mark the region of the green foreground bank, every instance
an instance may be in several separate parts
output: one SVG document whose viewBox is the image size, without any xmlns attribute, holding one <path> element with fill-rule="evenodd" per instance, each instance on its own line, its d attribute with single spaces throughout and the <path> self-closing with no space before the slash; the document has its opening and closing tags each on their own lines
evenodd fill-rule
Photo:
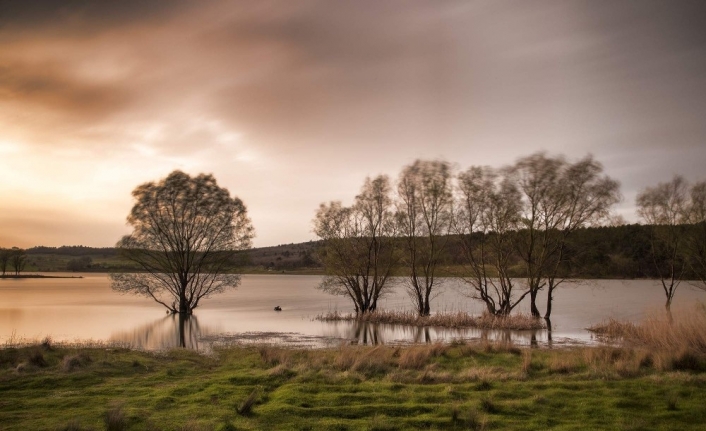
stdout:
<svg viewBox="0 0 706 431">
<path fill-rule="evenodd" d="M 489 344 L 463 344 L 398 347 L 344 347 L 326 350 L 295 350 L 265 346 L 223 348 L 206 355 L 184 350 L 155 353 L 133 351 L 121 348 L 52 346 L 48 343 L 42 345 L 0 349 L 0 430 L 238 430 L 280 429 L 305 430 L 481 429 L 529 429 L 698 430 L 706 424 L 706 359 L 691 353 L 662 353 L 635 348 L 594 347 L 571 349 L 541 350 Z"/>
</svg>

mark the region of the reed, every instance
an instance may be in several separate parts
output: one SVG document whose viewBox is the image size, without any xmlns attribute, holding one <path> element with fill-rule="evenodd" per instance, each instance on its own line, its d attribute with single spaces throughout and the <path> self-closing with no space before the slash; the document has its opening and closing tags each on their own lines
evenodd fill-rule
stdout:
<svg viewBox="0 0 706 431">
<path fill-rule="evenodd" d="M 706 355 L 706 309 L 702 304 L 694 307 L 667 314 L 652 314 L 643 321 L 637 324 L 629 322 L 621 322 L 612 319 L 606 322 L 588 328 L 588 330 L 607 338 L 631 344 L 643 345 L 657 350 L 677 352 L 689 352 Z"/>
<path fill-rule="evenodd" d="M 429 316 L 421 316 L 417 313 L 412 311 L 380 310 L 373 312 L 356 314 L 352 313 L 345 314 L 336 311 L 316 316 L 316 320 L 328 322 L 337 321 L 354 321 L 378 324 L 391 324 L 424 327 L 439 327 L 460 329 L 465 328 L 508 330 L 538 330 L 545 329 L 546 325 L 544 321 L 525 314 L 519 314 L 507 316 L 496 316 L 485 312 L 479 316 L 473 316 L 466 312 L 445 312 L 433 314 Z"/>
</svg>

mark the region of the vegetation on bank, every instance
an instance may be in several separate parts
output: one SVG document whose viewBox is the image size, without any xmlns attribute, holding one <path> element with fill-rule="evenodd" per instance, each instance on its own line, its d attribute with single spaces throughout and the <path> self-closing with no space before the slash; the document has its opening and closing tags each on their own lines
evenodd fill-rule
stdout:
<svg viewBox="0 0 706 431">
<path fill-rule="evenodd" d="M 297 350 L 267 346 L 223 348 L 206 355 L 186 350 L 152 353 L 102 346 L 87 347 L 53 346 L 48 342 L 41 345 L 0 349 L 0 420 L 5 430 L 235 430 L 260 429 L 388 430 L 399 429 L 667 429 L 700 429 L 706 420 L 706 359 L 702 354 L 685 361 L 678 353 L 657 355 L 653 350 L 637 347 L 597 347 L 551 350 L 522 349 L 502 344 L 468 344 L 360 347 L 348 346 L 325 350 Z"/>
</svg>

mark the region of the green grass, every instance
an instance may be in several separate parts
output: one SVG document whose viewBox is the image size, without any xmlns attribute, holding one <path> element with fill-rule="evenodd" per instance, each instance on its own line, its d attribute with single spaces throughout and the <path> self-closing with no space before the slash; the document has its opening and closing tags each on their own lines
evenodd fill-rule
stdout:
<svg viewBox="0 0 706 431">
<path fill-rule="evenodd" d="M 150 353 L 103 347 L 88 348 L 33 346 L 0 349 L 0 430 L 105 430 L 214 430 L 279 429 L 306 430 L 483 429 L 545 429 L 568 430 L 591 429 L 635 430 L 701 429 L 706 421 L 706 374 L 698 371 L 678 371 L 667 361 L 659 361 L 659 367 L 643 359 L 651 352 L 622 348 L 589 348 L 558 350 L 523 350 L 511 346 L 454 344 L 404 347 L 345 347 L 327 350 L 294 350 L 272 347 L 226 348 L 207 356 L 184 350 Z"/>
</svg>

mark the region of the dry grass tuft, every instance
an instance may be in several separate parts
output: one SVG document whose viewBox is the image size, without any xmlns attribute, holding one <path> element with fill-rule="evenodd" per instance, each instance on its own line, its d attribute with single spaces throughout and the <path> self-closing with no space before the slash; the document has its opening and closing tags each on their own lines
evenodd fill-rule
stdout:
<svg viewBox="0 0 706 431">
<path fill-rule="evenodd" d="M 127 429 L 127 420 L 123 408 L 122 404 L 115 404 L 105 413 L 104 417 L 104 421 L 107 431 L 123 431 Z"/>
<path fill-rule="evenodd" d="M 428 345 L 412 346 L 400 351 L 398 361 L 398 367 L 405 369 L 421 369 L 428 363 L 431 358 L 437 357 L 442 355 L 447 351 L 448 347 L 440 343 L 436 343 L 432 345 Z"/>
<path fill-rule="evenodd" d="M 620 322 L 612 319 L 605 323 L 587 329 L 593 332 L 614 339 L 619 339 L 664 350 L 688 350 L 698 353 L 706 354 L 706 308 L 702 305 L 686 310 L 672 313 L 672 319 L 666 314 L 657 314 L 650 316 L 638 325 L 628 322 Z"/>
<path fill-rule="evenodd" d="M 62 370 L 69 372 L 79 368 L 83 367 L 93 361 L 88 354 L 84 352 L 77 355 L 69 355 L 64 357 L 62 361 Z"/>
<path fill-rule="evenodd" d="M 393 350 L 384 346 L 378 346 L 371 349 L 359 350 L 356 360 L 350 368 L 351 370 L 369 375 L 374 374 L 382 374 L 388 371 L 394 364 L 393 354 Z"/>
<path fill-rule="evenodd" d="M 268 365 L 273 366 L 281 364 L 289 364 L 292 359 L 293 351 L 289 349 L 267 345 L 263 345 L 258 347 L 258 351 L 264 363 Z"/>
<path fill-rule="evenodd" d="M 522 352 L 522 371 L 525 375 L 529 374 L 532 369 L 532 351 L 529 349 L 524 349 Z"/>
<path fill-rule="evenodd" d="M 560 355 L 552 355 L 548 367 L 550 372 L 556 374 L 567 374 L 577 372 L 581 367 L 581 360 L 575 353 L 568 351 Z"/>
</svg>

